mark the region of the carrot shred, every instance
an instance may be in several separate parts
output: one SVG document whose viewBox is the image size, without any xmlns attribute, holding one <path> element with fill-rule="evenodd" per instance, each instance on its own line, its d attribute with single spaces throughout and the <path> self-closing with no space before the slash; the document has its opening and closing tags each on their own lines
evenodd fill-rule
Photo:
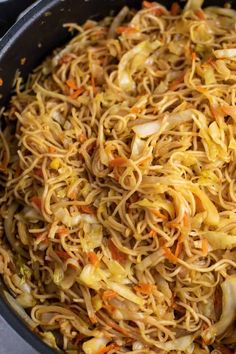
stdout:
<svg viewBox="0 0 236 354">
<path fill-rule="evenodd" d="M 175 254 L 174 254 L 176 258 L 177 256 L 177 259 L 180 255 L 183 249 L 183 243 L 180 239 L 177 243 L 176 249 L 175 250 Z"/>
<path fill-rule="evenodd" d="M 80 142 L 83 143 L 87 140 L 85 139 L 87 139 L 85 134 L 80 134 L 79 139 Z"/>
<path fill-rule="evenodd" d="M 221 109 L 223 112 L 224 113 L 227 115 L 231 116 L 235 116 L 236 114 L 236 106 L 229 106 L 223 105 L 221 108 Z"/>
<path fill-rule="evenodd" d="M 99 260 L 95 252 L 88 252 L 87 255 L 89 262 L 90 263 L 95 266 L 97 266 L 99 264 Z"/>
<path fill-rule="evenodd" d="M 164 245 L 163 247 L 164 251 L 164 254 L 165 256 L 171 263 L 176 264 L 177 260 L 177 258 L 168 247 Z"/>
<path fill-rule="evenodd" d="M 4 81 L 2 80 L 4 79 L 0 78 L 0 87 L 3 86 Z"/>
<path fill-rule="evenodd" d="M 43 173 L 41 168 L 35 168 L 33 171 L 35 176 L 42 177 L 43 177 Z"/>
<path fill-rule="evenodd" d="M 170 11 L 172 16 L 175 16 L 179 14 L 181 10 L 181 9 L 178 3 L 177 2 L 173 2 L 175 3 L 172 3 Z"/>
<path fill-rule="evenodd" d="M 137 32 L 137 29 L 133 27 L 129 27 L 121 26 L 117 28 L 116 31 L 118 34 L 127 33 L 133 33 Z"/>
<path fill-rule="evenodd" d="M 200 198 L 195 195 L 194 197 L 195 201 L 196 209 L 197 212 L 203 212 L 204 210 L 202 203 L 200 199 Z"/>
<path fill-rule="evenodd" d="M 185 73 L 181 75 L 170 83 L 169 88 L 170 90 L 175 91 L 178 85 L 182 83 L 183 82 L 184 82 Z"/>
<path fill-rule="evenodd" d="M 87 205 L 82 205 L 78 208 L 80 209 L 82 213 L 89 214 L 95 214 L 95 212 L 93 208 Z"/>
<path fill-rule="evenodd" d="M 64 259 L 66 260 L 70 258 L 70 257 L 67 252 L 58 250 L 59 251 L 55 251 L 55 252 L 59 258 Z"/>
<path fill-rule="evenodd" d="M 108 325 L 112 328 L 116 330 L 126 336 L 126 337 L 130 337 L 130 335 L 128 331 L 115 323 L 109 322 L 108 321 Z"/>
<path fill-rule="evenodd" d="M 96 95 L 97 89 L 95 84 L 95 80 L 93 76 L 91 78 L 91 83 L 94 95 L 95 93 Z"/>
<path fill-rule="evenodd" d="M 195 15 L 201 20 L 205 20 L 205 16 L 204 12 L 200 9 L 198 9 L 195 11 Z"/>
<path fill-rule="evenodd" d="M 68 79 L 66 82 L 67 86 L 72 89 L 75 90 L 79 89 L 78 88 L 74 80 Z"/>
<path fill-rule="evenodd" d="M 55 153 L 56 152 L 56 148 L 52 146 L 49 146 L 48 151 L 50 153 Z"/>
<path fill-rule="evenodd" d="M 109 351 L 115 349 L 119 347 L 117 344 L 113 343 L 109 345 L 105 347 L 104 347 L 95 353 L 96 354 L 105 354 Z"/>
<path fill-rule="evenodd" d="M 31 199 L 31 201 L 41 212 L 42 208 L 42 198 L 41 198 L 37 196 L 33 196 Z"/>
<path fill-rule="evenodd" d="M 151 237 L 155 238 L 157 235 L 156 231 L 155 230 L 151 230 L 148 235 Z"/>
<path fill-rule="evenodd" d="M 108 242 L 108 247 L 111 253 L 113 259 L 117 261 L 122 263 L 122 262 L 126 261 L 127 257 L 127 255 L 120 251 L 115 245 L 111 239 L 109 239 Z"/>
<path fill-rule="evenodd" d="M 157 16 L 159 16 L 163 14 L 164 12 L 162 8 L 158 7 L 157 8 L 157 4 L 152 2 L 147 1 L 143 1 L 143 6 L 148 9 L 152 9 L 152 12 Z"/>
<path fill-rule="evenodd" d="M 130 109 L 131 113 L 136 114 L 140 113 L 141 110 L 142 109 L 136 106 L 134 106 Z"/>
<path fill-rule="evenodd" d="M 189 225 L 189 214 L 186 212 L 185 211 L 183 218 L 183 225 L 186 227 L 190 226 Z"/>
<path fill-rule="evenodd" d="M 146 295 L 150 295 L 152 294 L 154 289 L 155 289 L 155 286 L 152 284 L 147 284 L 142 283 L 138 284 L 138 285 L 134 287 L 134 290 L 139 293 Z"/>
<path fill-rule="evenodd" d="M 197 57 L 196 53 L 194 52 L 193 51 L 191 57 L 192 55 L 192 61 L 195 61 Z"/>
<path fill-rule="evenodd" d="M 104 292 L 102 297 L 104 301 L 109 301 L 118 295 L 117 294 L 115 291 L 111 290 L 108 290 L 104 291 Z"/>
<path fill-rule="evenodd" d="M 118 157 L 110 161 L 109 166 L 112 167 L 122 167 L 126 165 L 127 161 L 127 159 L 123 157 Z"/>
<path fill-rule="evenodd" d="M 151 210 L 152 214 L 153 214 L 158 217 L 164 220 L 168 220 L 168 217 L 162 213 L 158 210 L 151 209 L 153 210 Z"/>
<path fill-rule="evenodd" d="M 207 256 L 205 255 L 207 255 L 209 246 L 208 241 L 207 239 L 202 239 L 202 251 L 203 255 Z"/>
<path fill-rule="evenodd" d="M 77 87 L 76 91 L 73 92 L 70 96 L 70 97 L 74 99 L 81 95 L 84 91 L 84 88 L 82 87 L 78 88 Z"/>
<path fill-rule="evenodd" d="M 69 234 L 69 230 L 64 226 L 60 226 L 57 231 L 57 234 L 62 237 L 63 236 L 65 236 Z"/>
</svg>

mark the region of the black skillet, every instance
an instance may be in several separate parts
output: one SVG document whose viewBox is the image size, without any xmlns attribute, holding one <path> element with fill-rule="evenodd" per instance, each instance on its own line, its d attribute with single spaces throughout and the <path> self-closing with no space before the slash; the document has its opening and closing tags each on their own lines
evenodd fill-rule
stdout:
<svg viewBox="0 0 236 354">
<path fill-rule="evenodd" d="M 0 41 L 0 78 L 3 83 L 0 89 L 0 105 L 6 105 L 12 91 L 12 83 L 17 69 L 19 69 L 24 77 L 28 75 L 32 69 L 38 65 L 54 48 L 63 44 L 69 39 L 69 34 L 63 27 L 63 23 L 72 22 L 82 23 L 89 18 L 100 18 L 111 13 L 115 13 L 125 5 L 138 8 L 141 4 L 141 0 L 40 0 L 35 2 L 34 0 L 0 0 L 0 37 L 2 35 L 1 31 L 6 30 L 8 25 L 13 23 L 15 19 L 21 12 L 25 8 L 33 3 L 30 9 L 24 13 L 21 17 L 8 31 Z M 55 352 L 47 346 L 34 334 L 25 325 L 5 301 L 2 294 L 3 284 L 0 279 L 0 313 L 11 326 L 33 347 L 40 353 L 45 354 L 53 354 Z M 204 2 L 205 6 L 213 5 L 223 6 L 226 0 L 209 0 Z M 168 0 L 158 0 L 168 7 L 174 1 Z M 232 0 L 231 3 L 236 9 L 236 0 Z"/>
</svg>

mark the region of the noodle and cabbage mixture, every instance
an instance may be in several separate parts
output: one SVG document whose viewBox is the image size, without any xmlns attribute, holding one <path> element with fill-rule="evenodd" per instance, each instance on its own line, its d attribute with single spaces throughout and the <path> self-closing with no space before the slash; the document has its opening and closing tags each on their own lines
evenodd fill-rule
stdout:
<svg viewBox="0 0 236 354">
<path fill-rule="evenodd" d="M 233 353 L 236 346 L 236 330 L 234 323 L 236 316 L 236 13 L 230 6 L 201 8 L 202 0 L 189 0 L 182 11 L 176 2 L 168 9 L 157 3 L 144 1 L 141 10 L 137 11 L 124 7 L 116 17 L 108 17 L 99 22 L 88 20 L 84 25 L 66 24 L 75 37 L 62 49 L 56 50 L 29 78 L 24 87 L 19 77 L 16 84 L 16 92 L 3 116 L 7 124 L 1 134 L 1 219 L 0 272 L 9 291 L 4 293 L 7 300 L 34 331 L 47 343 L 68 353 L 102 354 L 123 353 L 147 354 L 162 353 Z"/>
</svg>

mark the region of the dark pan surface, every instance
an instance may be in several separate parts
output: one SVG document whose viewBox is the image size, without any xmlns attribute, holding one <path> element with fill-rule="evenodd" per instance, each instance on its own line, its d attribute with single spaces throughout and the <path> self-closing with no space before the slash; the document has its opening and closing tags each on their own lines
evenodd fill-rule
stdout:
<svg viewBox="0 0 236 354">
<path fill-rule="evenodd" d="M 0 41 L 0 77 L 3 81 L 3 85 L 0 88 L 0 105 L 6 104 L 10 96 L 15 75 L 17 69 L 19 69 L 24 78 L 55 48 L 63 44 L 70 38 L 67 30 L 63 28 L 63 24 L 69 22 L 75 22 L 82 23 L 89 18 L 100 18 L 117 11 L 125 5 L 138 8 L 142 5 L 140 0 L 43 0 L 39 0 L 6 34 Z M 35 334 L 31 332 L 15 314 L 14 312 L 1 296 L 4 285 L 0 278 L 0 313 L 19 334 L 40 353 L 45 354 L 53 354 L 55 352 L 43 343 Z M 215 6 L 223 6 L 226 1 L 218 0 L 210 0 L 204 2 L 204 6 L 214 5 Z M 164 1 L 158 0 L 168 7 L 173 1 L 168 0 Z M 236 0 L 231 0 L 232 5 L 236 8 Z M 21 60 L 25 58 L 25 64 L 21 66 Z"/>
</svg>

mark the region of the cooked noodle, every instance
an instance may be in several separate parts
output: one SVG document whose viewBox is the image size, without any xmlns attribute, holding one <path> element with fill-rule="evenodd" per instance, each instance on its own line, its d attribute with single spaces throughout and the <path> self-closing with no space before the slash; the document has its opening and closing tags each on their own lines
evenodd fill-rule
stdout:
<svg viewBox="0 0 236 354">
<path fill-rule="evenodd" d="M 10 292 L 5 298 L 45 342 L 68 353 L 104 354 L 121 353 L 149 354 L 154 353 L 231 353 L 236 346 L 234 321 L 236 317 L 236 41 L 236 12 L 229 8 L 211 7 L 201 10 L 202 1 L 190 0 L 182 11 L 174 2 L 170 11 L 158 3 L 144 1 L 142 10 L 135 11 L 125 7 L 115 18 L 108 17 L 99 22 L 89 20 L 82 26 L 67 23 L 68 30 L 77 33 L 63 49 L 56 50 L 29 78 L 23 89 L 20 78 L 8 109 L 3 114 L 8 127 L 0 134 L 1 154 L 1 174 L 0 271 Z"/>
</svg>

